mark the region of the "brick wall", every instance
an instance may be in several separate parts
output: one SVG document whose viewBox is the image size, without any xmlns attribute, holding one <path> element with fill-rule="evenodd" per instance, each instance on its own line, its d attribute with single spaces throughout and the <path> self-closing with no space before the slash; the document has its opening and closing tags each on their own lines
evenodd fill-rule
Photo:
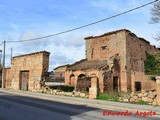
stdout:
<svg viewBox="0 0 160 120">
<path fill-rule="evenodd" d="M 131 90 L 132 88 L 132 80 L 133 76 L 132 72 L 141 72 L 141 74 L 144 74 L 144 61 L 146 58 L 146 51 L 151 54 L 155 53 L 159 51 L 155 46 L 151 45 L 150 44 L 149 42 L 142 38 L 137 37 L 135 34 L 127 30 L 120 30 L 118 31 L 110 32 L 103 35 L 92 37 L 85 38 L 86 42 L 86 56 L 87 60 L 94 60 L 98 59 L 102 60 L 107 59 L 108 61 L 117 53 L 120 59 L 119 63 L 120 65 L 119 78 L 120 82 L 119 87 L 120 85 L 120 90 L 124 91 Z M 138 80 L 140 76 L 139 77 L 137 73 L 134 80 Z M 108 62 L 109 66 L 112 66 L 113 63 L 112 62 Z M 146 79 L 142 81 L 147 81 L 145 76 Z M 154 86 L 154 82 L 153 85 L 151 86 Z M 144 83 L 145 82 L 141 83 L 144 84 Z"/>
<path fill-rule="evenodd" d="M 118 76 L 120 80 L 119 86 L 121 86 L 121 90 L 126 91 L 127 91 L 127 75 L 126 68 L 127 64 L 126 55 L 126 30 L 122 30 L 117 32 L 112 33 L 108 33 L 97 37 L 90 37 L 85 39 L 86 41 L 86 58 L 89 60 L 93 60 L 98 59 L 102 60 L 106 59 L 112 62 L 108 62 L 109 66 L 112 66 L 113 62 L 113 60 L 110 60 L 111 58 L 117 54 L 120 58 L 119 65 L 120 63 L 120 75 Z"/>
</svg>

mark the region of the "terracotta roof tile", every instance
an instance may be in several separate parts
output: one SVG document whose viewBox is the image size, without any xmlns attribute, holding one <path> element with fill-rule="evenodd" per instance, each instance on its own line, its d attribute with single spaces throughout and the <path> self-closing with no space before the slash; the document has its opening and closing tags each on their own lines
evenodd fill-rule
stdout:
<svg viewBox="0 0 160 120">
<path fill-rule="evenodd" d="M 106 67 L 108 67 L 107 62 L 107 60 L 92 60 L 88 61 L 87 59 L 83 59 L 73 64 L 68 66 L 67 69 L 68 70 L 80 70 L 95 69 L 100 69 Z"/>
</svg>

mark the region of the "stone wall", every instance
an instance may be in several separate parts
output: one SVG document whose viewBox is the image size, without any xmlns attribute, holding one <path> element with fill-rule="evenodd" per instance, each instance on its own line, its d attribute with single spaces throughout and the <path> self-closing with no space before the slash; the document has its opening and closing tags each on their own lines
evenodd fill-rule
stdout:
<svg viewBox="0 0 160 120">
<path fill-rule="evenodd" d="M 86 58 L 89 60 L 93 60 L 98 59 L 102 60 L 107 59 L 109 62 L 109 59 L 116 55 L 118 55 L 120 58 L 119 64 L 120 66 L 120 71 L 119 71 L 121 75 L 119 77 L 118 75 L 120 81 L 118 85 L 122 87 L 120 89 L 124 91 L 127 91 L 127 81 L 126 62 L 126 41 L 125 30 L 119 30 L 121 31 L 110 32 L 100 36 L 85 38 L 86 42 Z M 109 66 L 112 66 L 113 63 L 109 63 Z"/>
<path fill-rule="evenodd" d="M 136 91 L 135 86 L 135 82 L 140 82 L 141 84 L 141 90 L 156 90 L 156 82 L 153 80 L 151 80 L 151 76 L 149 75 L 145 75 L 144 72 L 131 72 L 132 86 L 132 91 L 136 92 L 134 91 Z"/>
<path fill-rule="evenodd" d="M 119 84 L 119 88 L 123 91 L 134 90 L 133 83 L 136 81 L 142 81 L 142 86 L 144 86 L 147 84 L 152 83 L 147 81 L 148 79 L 145 77 L 144 72 L 144 61 L 146 58 L 146 51 L 151 54 L 156 53 L 159 51 L 155 46 L 151 45 L 150 44 L 149 42 L 142 38 L 137 37 L 134 33 L 132 33 L 129 31 L 124 29 L 120 30 L 111 32 L 98 36 L 85 38 L 86 42 L 86 56 L 87 60 L 94 60 L 98 59 L 102 60 L 106 59 L 109 60 L 113 56 L 117 54 L 120 58 L 119 62 L 120 68 L 119 74 L 120 73 Z M 150 87 L 155 86 L 153 82 Z M 112 63 L 108 65 L 112 67 Z M 142 89 L 145 88 L 145 87 L 142 87 Z"/>
<path fill-rule="evenodd" d="M 126 45 L 127 45 L 126 49 L 127 53 L 126 52 L 127 63 L 126 70 L 128 74 L 127 81 L 128 79 L 128 85 L 129 83 L 133 91 L 135 91 L 135 82 L 141 82 L 142 87 L 141 85 L 142 90 L 150 90 L 156 86 L 155 82 L 150 80 L 150 78 L 144 74 L 144 62 L 146 58 L 146 52 L 150 53 L 151 54 L 157 53 L 159 51 L 155 46 L 151 45 L 150 44 L 149 42 L 142 38 L 138 38 L 135 34 L 127 32 L 126 33 Z"/>
<path fill-rule="evenodd" d="M 49 62 L 49 54 L 51 53 L 44 51 L 40 52 L 38 52 L 24 55 L 13 57 L 12 60 L 11 68 L 8 73 L 7 71 L 6 73 L 6 77 L 7 79 L 9 75 L 11 80 L 12 81 L 7 81 L 6 86 L 7 87 L 8 87 L 7 83 L 8 84 L 12 85 L 9 87 L 16 89 L 20 89 L 21 82 L 20 84 L 21 78 L 21 72 L 28 72 L 29 76 L 25 79 L 28 79 L 28 90 L 31 90 L 40 89 L 42 80 L 45 80 L 45 76 L 48 70 Z M 9 73 L 10 71 L 10 75 Z"/>
<path fill-rule="evenodd" d="M 121 98 L 120 99 L 119 97 L 120 101 L 126 102 L 137 103 L 141 103 L 145 102 L 151 105 L 158 105 L 158 95 L 157 97 L 158 92 L 153 90 L 154 91 L 143 91 L 139 93 L 135 93 L 133 92 L 129 95 L 125 95 Z"/>
<path fill-rule="evenodd" d="M 62 79 L 60 78 L 64 79 L 65 75 L 65 73 L 67 66 L 66 65 L 64 66 L 60 66 L 54 69 L 54 75 L 55 79 L 60 79 L 58 78 Z"/>
</svg>

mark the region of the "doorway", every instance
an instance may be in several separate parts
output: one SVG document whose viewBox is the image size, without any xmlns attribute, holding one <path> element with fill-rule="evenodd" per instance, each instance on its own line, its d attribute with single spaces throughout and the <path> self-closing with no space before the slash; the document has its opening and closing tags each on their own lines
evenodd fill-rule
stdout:
<svg viewBox="0 0 160 120">
<path fill-rule="evenodd" d="M 28 87 L 29 75 L 29 71 L 21 71 L 20 74 L 20 90 L 27 91 L 28 91 Z"/>
<path fill-rule="evenodd" d="M 141 91 L 141 82 L 135 82 L 135 91 Z"/>
<path fill-rule="evenodd" d="M 113 77 L 113 90 L 116 92 L 118 92 L 118 77 Z"/>
</svg>

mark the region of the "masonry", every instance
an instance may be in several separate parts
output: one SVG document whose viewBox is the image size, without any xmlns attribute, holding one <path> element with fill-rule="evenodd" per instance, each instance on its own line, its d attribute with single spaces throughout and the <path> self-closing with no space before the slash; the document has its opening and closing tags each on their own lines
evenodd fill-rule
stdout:
<svg viewBox="0 0 160 120">
<path fill-rule="evenodd" d="M 39 90 L 41 87 L 43 83 L 43 82 L 46 78 L 47 73 L 49 64 L 49 57 L 50 53 L 45 51 L 39 51 L 41 52 L 36 52 L 34 53 L 17 56 L 12 58 L 11 62 L 11 66 L 10 68 L 6 68 L 5 71 L 6 75 L 5 76 L 5 86 L 6 88 L 10 88 L 24 90 L 28 90 L 30 91 L 35 90 Z"/>
<path fill-rule="evenodd" d="M 144 62 L 146 58 L 146 52 L 153 54 L 159 52 L 159 49 L 154 46 L 150 45 L 150 43 L 144 39 L 142 38 L 137 37 L 135 34 L 130 31 L 125 29 L 121 29 L 121 30 L 114 31 L 98 36 L 92 37 L 94 36 L 92 36 L 85 38 L 86 44 L 86 59 L 82 60 L 79 61 L 73 64 L 68 66 L 65 76 L 65 82 L 67 85 L 71 85 L 76 87 L 76 88 L 80 85 L 78 84 L 83 84 L 83 82 L 79 82 L 82 77 L 88 80 L 93 77 L 93 76 L 98 78 L 98 84 L 100 92 L 115 91 L 130 91 L 128 90 L 137 91 L 147 89 L 156 88 L 156 83 L 153 81 L 149 81 L 149 77 L 144 74 Z M 88 85 L 84 87 L 87 89 L 86 90 L 92 85 Z"/>
</svg>

